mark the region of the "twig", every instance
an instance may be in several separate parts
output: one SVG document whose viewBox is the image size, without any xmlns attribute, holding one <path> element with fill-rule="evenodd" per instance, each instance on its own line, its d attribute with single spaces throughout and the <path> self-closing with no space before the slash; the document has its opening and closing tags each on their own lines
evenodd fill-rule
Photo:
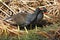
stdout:
<svg viewBox="0 0 60 40">
<path fill-rule="evenodd" d="M 0 1 L 3 5 L 4 5 L 15 14 L 16 14 L 10 7 L 3 2 Z"/>
<path fill-rule="evenodd" d="M 37 34 L 41 35 L 47 38 L 51 38 L 51 35 L 46 32 L 42 31 L 44 32 L 37 32 Z"/>
<path fill-rule="evenodd" d="M 1 15 L 0 16 L 1 18 L 5 18 Z"/>
<path fill-rule="evenodd" d="M 11 16 L 9 15 L 1 9 L 0 10 L 1 11 L 9 17 Z"/>
<path fill-rule="evenodd" d="M 53 19 L 48 16 L 44 14 L 45 17 L 51 19 Z"/>
<path fill-rule="evenodd" d="M 4 26 L 0 27 L 0 29 L 8 31 L 17 35 L 19 34 L 17 33 L 23 34 L 23 31 L 18 31 L 18 30 L 13 28 L 11 29 L 8 28 L 10 27 L 3 24 L 2 25 Z"/>
</svg>

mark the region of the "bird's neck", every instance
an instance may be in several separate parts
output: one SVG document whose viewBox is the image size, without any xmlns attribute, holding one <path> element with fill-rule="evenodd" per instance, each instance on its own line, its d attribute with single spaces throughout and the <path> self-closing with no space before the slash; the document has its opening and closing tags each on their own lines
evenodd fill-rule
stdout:
<svg viewBox="0 0 60 40">
<path fill-rule="evenodd" d="M 36 10 L 34 14 L 37 15 L 40 13 L 37 11 Z"/>
<path fill-rule="evenodd" d="M 43 11 L 38 12 L 40 11 L 35 11 L 35 15 L 42 14 L 43 16 Z"/>
</svg>

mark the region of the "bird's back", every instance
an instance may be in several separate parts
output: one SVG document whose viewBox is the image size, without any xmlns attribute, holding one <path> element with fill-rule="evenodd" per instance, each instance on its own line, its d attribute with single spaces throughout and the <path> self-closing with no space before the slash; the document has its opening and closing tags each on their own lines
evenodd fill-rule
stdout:
<svg viewBox="0 0 60 40">
<path fill-rule="evenodd" d="M 18 14 L 13 16 L 12 18 L 14 18 L 11 20 L 15 20 L 13 21 L 20 25 L 24 24 L 22 25 L 28 25 L 36 19 L 37 16 L 34 12 L 33 14 L 27 13 L 18 13 Z"/>
<path fill-rule="evenodd" d="M 27 14 L 26 14 L 23 12 L 17 14 L 11 17 L 14 18 L 12 20 L 18 24 L 23 24 L 25 22 Z"/>
</svg>

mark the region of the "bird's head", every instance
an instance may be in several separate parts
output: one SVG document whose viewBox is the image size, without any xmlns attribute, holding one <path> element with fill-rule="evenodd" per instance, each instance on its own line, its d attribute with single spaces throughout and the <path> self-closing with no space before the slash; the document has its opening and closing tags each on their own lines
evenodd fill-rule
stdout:
<svg viewBox="0 0 60 40">
<path fill-rule="evenodd" d="M 39 10 L 43 12 L 43 14 L 47 14 L 47 9 L 44 7 L 38 9 L 41 9 Z"/>
<path fill-rule="evenodd" d="M 40 13 L 40 12 L 44 14 L 47 14 L 47 9 L 44 7 L 38 8 L 40 7 L 36 8 L 36 11 L 34 12 Z"/>
</svg>

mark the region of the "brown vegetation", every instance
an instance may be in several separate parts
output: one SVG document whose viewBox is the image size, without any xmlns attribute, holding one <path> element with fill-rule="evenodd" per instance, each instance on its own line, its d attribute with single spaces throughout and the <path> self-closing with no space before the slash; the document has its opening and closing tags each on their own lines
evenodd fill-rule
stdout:
<svg viewBox="0 0 60 40">
<path fill-rule="evenodd" d="M 40 1 L 40 0 L 37 1 L 35 2 L 35 1 L 31 2 L 29 1 L 27 2 L 27 1 L 24 1 L 23 0 L 21 1 L 21 0 L 4 0 L 2 2 L 0 2 L 0 35 L 3 33 L 3 31 L 7 32 L 8 34 L 11 34 L 12 33 L 12 34 L 16 34 L 16 35 L 21 34 L 21 35 L 25 33 L 24 31 L 20 31 L 19 28 L 17 29 L 18 28 L 12 25 L 11 25 L 8 23 L 4 21 L 3 21 L 5 18 L 12 16 L 17 13 L 22 11 L 24 11 L 24 10 L 28 12 L 31 12 L 31 13 L 34 12 L 34 11 L 36 7 L 43 7 L 43 6 L 47 8 L 48 11 L 48 14 L 44 15 L 44 20 L 46 20 L 47 22 L 51 22 L 51 23 L 59 23 L 60 22 L 60 0 L 57 1 L 53 1 L 53 0 L 52 1 L 51 0 L 50 1 L 46 1 L 46 0 L 44 1 L 44 0 L 42 0 Z M 46 32 L 37 32 L 37 34 L 40 34 L 41 35 L 42 34 L 44 36 L 52 39 L 52 40 L 54 40 L 54 38 L 60 38 L 60 30 L 59 29 L 55 31 L 55 30 L 50 30 L 50 32 L 46 33 Z M 55 37 L 53 38 L 53 37 Z M 12 21 L 13 22 L 13 21 Z M 52 36 L 52 37 L 51 37 Z"/>
</svg>

